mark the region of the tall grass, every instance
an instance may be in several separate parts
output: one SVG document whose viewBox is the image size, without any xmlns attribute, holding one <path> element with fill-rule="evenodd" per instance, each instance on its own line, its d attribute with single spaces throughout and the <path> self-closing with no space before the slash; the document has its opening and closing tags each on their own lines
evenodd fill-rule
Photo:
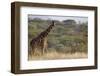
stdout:
<svg viewBox="0 0 100 76">
<path fill-rule="evenodd" d="M 28 60 L 49 60 L 62 59 L 74 59 L 87 58 L 87 53 L 82 52 L 68 53 L 63 53 L 59 52 L 61 53 L 54 51 L 50 51 L 52 52 L 48 52 L 42 55 L 31 55 L 33 56 L 29 55 Z"/>
</svg>

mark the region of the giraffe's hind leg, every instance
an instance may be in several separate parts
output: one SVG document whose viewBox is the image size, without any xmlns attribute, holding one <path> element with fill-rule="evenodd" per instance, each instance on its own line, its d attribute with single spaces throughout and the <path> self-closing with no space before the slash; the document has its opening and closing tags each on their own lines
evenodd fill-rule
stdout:
<svg viewBox="0 0 100 76">
<path fill-rule="evenodd" d="M 35 48 L 33 47 L 31 47 L 30 52 L 30 57 L 32 58 L 35 54 Z"/>
<path fill-rule="evenodd" d="M 30 54 L 31 59 L 33 56 L 33 49 L 31 49 Z"/>
</svg>

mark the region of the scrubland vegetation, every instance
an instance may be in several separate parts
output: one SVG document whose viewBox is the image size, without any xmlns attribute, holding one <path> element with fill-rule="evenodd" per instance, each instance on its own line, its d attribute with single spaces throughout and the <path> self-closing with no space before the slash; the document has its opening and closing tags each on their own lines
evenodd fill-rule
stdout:
<svg viewBox="0 0 100 76">
<path fill-rule="evenodd" d="M 29 60 L 36 60 L 34 59 L 38 60 L 45 59 L 43 60 L 48 59 L 66 59 L 87 58 L 88 49 L 87 51 L 88 45 L 87 46 L 88 42 L 87 40 L 88 36 L 88 33 L 87 35 L 88 27 L 88 23 L 86 22 L 77 23 L 75 20 L 68 19 L 70 20 L 65 20 L 61 21 L 57 20 L 53 20 L 55 21 L 55 25 L 51 32 L 49 33 L 48 38 L 48 48 L 47 53 L 46 53 L 43 55 L 42 56 L 34 55 L 31 57 L 30 56 L 30 52 L 29 55 Z M 50 25 L 51 20 L 44 20 L 39 18 L 36 18 L 32 19 L 28 19 L 28 42 L 30 42 L 30 40 L 33 40 L 31 39 L 37 36 L 43 31 Z M 28 43 L 29 48 L 28 51 L 29 53 L 30 51 L 30 47 Z"/>
</svg>

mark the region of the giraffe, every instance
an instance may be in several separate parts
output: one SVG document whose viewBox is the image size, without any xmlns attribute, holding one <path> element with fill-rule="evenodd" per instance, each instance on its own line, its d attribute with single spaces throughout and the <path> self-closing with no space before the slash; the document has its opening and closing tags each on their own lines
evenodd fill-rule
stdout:
<svg viewBox="0 0 100 76">
<path fill-rule="evenodd" d="M 47 40 L 48 35 L 54 26 L 54 21 L 52 21 L 52 22 L 47 29 L 40 33 L 37 37 L 33 38 L 30 42 L 31 52 L 31 57 L 33 53 L 35 56 L 35 52 L 38 51 L 41 53 L 42 56 L 47 50 L 47 45 L 48 47 Z"/>
</svg>

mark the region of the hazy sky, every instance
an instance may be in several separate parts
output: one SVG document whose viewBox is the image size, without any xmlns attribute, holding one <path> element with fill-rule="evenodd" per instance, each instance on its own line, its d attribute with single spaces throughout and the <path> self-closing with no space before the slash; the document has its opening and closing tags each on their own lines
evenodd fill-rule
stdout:
<svg viewBox="0 0 100 76">
<path fill-rule="evenodd" d="M 53 15 L 55 16 L 51 15 L 28 15 L 28 18 L 35 19 L 33 18 L 38 18 L 46 20 L 50 19 L 48 20 L 57 20 L 61 21 L 70 19 L 75 20 L 77 23 L 82 22 L 80 23 L 87 22 L 88 21 L 88 17 L 82 17 L 78 16 L 80 17 L 76 16 L 57 16 Z"/>
</svg>

